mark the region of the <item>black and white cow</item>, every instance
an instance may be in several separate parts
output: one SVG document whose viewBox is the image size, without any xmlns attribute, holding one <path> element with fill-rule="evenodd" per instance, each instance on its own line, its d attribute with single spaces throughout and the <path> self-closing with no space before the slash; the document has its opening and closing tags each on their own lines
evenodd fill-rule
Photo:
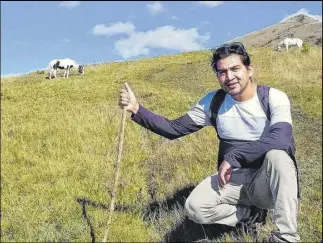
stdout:
<svg viewBox="0 0 323 243">
<path fill-rule="evenodd" d="M 57 78 L 56 71 L 57 73 L 57 69 L 64 69 L 65 71 L 63 77 L 64 77 L 68 78 L 69 72 L 70 74 L 70 69 L 74 67 L 75 68 L 77 68 L 79 73 L 83 75 L 84 73 L 84 66 L 79 64 L 75 61 L 71 59 L 68 58 L 64 59 L 57 59 L 50 61 L 49 66 L 49 70 L 48 75 L 50 80 L 53 74 L 55 78 Z"/>
</svg>

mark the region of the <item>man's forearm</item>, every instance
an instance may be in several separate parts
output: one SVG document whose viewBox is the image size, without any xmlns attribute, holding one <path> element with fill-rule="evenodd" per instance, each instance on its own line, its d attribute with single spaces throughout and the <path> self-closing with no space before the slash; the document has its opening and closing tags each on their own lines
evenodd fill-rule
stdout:
<svg viewBox="0 0 323 243">
<path fill-rule="evenodd" d="M 202 128 L 202 126 L 196 125 L 194 121 L 186 114 L 174 120 L 170 120 L 164 117 L 158 115 L 152 112 L 140 105 L 136 113 L 132 112 L 131 119 L 138 124 L 159 135 L 169 139 L 175 139 L 189 134 L 193 132 L 197 131 Z"/>
<path fill-rule="evenodd" d="M 257 160 L 263 156 L 269 151 L 273 149 L 278 149 L 288 151 L 290 146 L 292 142 L 292 127 L 289 123 L 283 122 L 279 122 L 281 123 L 274 124 L 270 130 L 270 134 L 261 138 L 258 140 L 253 142 L 249 142 L 236 148 L 231 150 L 231 151 L 224 155 L 224 160 L 225 160 L 234 167 L 241 167 L 241 163 L 248 164 L 252 163 Z"/>
</svg>

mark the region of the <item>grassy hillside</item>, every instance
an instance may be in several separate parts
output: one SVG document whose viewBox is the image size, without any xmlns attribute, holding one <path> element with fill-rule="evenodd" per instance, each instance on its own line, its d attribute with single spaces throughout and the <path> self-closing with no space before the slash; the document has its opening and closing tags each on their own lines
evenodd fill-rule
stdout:
<svg viewBox="0 0 323 243">
<path fill-rule="evenodd" d="M 24 76 L 1 79 L 1 241 L 12 242 L 40 241 L 91 242 L 102 241 L 107 220 L 114 179 L 114 164 L 116 157 L 122 110 L 117 106 L 119 91 L 125 81 L 129 83 L 141 104 L 154 112 L 172 119 L 181 116 L 207 92 L 219 87 L 215 76 L 210 67 L 210 52 L 202 51 L 128 62 L 105 64 L 86 67 L 84 77 L 73 72 L 68 79 L 62 78 L 51 80 L 45 79 L 46 74 L 32 73 Z M 200 225 L 196 224 L 186 218 L 182 210 L 185 199 L 194 186 L 207 176 L 215 172 L 218 142 L 213 128 L 209 127 L 177 140 L 170 141 L 152 133 L 132 122 L 128 114 L 126 125 L 124 146 L 117 198 L 117 207 L 111 224 L 109 241 L 169 241 L 180 240 L 193 241 L 208 239 L 232 241 L 237 239 L 227 227 Z M 256 72 L 255 82 L 268 85 L 282 90 L 288 94 L 291 100 L 298 159 L 300 164 L 303 199 L 299 220 L 299 232 L 303 241 L 321 241 L 322 231 L 322 49 L 313 47 L 308 54 L 295 50 L 278 53 L 268 49 L 249 49 Z M 264 229 L 263 235 L 274 227 L 269 223 Z M 243 236 L 245 241 L 254 241 L 249 236 Z"/>
</svg>

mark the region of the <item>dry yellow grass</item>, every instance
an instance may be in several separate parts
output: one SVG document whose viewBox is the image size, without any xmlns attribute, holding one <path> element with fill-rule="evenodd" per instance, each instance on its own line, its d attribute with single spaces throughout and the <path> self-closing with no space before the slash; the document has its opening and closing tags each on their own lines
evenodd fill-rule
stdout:
<svg viewBox="0 0 323 243">
<path fill-rule="evenodd" d="M 67 241 L 71 242 L 102 241 L 110 200 L 104 184 L 112 191 L 113 175 L 122 110 L 117 106 L 119 90 L 125 81 L 129 83 L 142 104 L 154 112 L 172 119 L 182 115 L 205 93 L 219 87 L 209 65 L 210 51 L 201 51 L 129 62 L 104 64 L 86 67 L 84 76 L 72 75 L 67 79 L 46 80 L 44 74 L 33 73 L 25 76 L 1 79 L 1 104 L 1 240 L 9 242 Z M 169 141 L 149 132 L 130 121 L 128 116 L 125 133 L 125 139 L 120 178 L 120 185 L 117 192 L 117 204 L 125 209 L 114 212 L 109 241 L 152 241 L 181 239 L 192 240 L 211 239 L 223 231 L 215 227 L 210 231 L 185 219 L 181 207 L 190 189 L 206 176 L 215 172 L 218 143 L 213 128 L 207 128 L 179 140 Z M 294 51 L 278 53 L 268 49 L 251 49 L 252 61 L 256 69 L 255 82 L 272 86 L 284 91 L 290 96 L 293 109 L 293 120 L 298 151 L 297 155 L 301 165 L 303 194 L 302 209 L 299 219 L 300 233 L 303 241 L 321 241 L 322 225 L 321 194 L 322 178 L 322 139 L 321 120 L 322 110 L 322 49 L 313 47 L 309 53 Z M 270 230 L 270 224 L 264 233 Z"/>
</svg>

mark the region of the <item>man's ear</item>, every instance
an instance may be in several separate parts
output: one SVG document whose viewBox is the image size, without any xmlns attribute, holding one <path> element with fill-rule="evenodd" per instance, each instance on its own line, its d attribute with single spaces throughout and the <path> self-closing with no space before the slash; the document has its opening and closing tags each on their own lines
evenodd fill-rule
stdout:
<svg viewBox="0 0 323 243">
<path fill-rule="evenodd" d="M 249 65 L 247 68 L 249 76 L 250 77 L 252 77 L 254 73 L 254 69 L 252 65 Z"/>
</svg>

